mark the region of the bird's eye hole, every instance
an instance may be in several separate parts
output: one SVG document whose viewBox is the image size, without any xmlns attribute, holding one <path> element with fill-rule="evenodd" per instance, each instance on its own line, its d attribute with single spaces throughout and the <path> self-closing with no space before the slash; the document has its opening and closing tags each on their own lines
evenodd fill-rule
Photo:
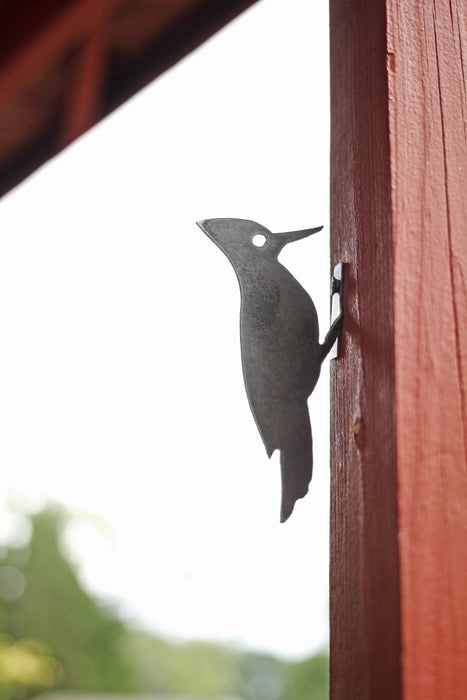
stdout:
<svg viewBox="0 0 467 700">
<path fill-rule="evenodd" d="M 257 247 L 263 247 L 265 244 L 267 239 L 266 238 L 263 234 L 257 234 L 253 236 L 252 241 L 253 245 Z"/>
</svg>

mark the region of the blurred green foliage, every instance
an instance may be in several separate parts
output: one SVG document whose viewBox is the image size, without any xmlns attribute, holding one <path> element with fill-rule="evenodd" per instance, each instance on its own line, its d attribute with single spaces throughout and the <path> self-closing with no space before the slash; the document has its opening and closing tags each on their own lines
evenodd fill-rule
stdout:
<svg viewBox="0 0 467 700">
<path fill-rule="evenodd" d="M 25 578 L 24 590 L 20 597 L 0 601 L 0 629 L 15 640 L 34 639 L 40 644 L 46 644 L 54 653 L 63 670 L 63 678 L 56 678 L 54 684 L 79 690 L 102 690 L 119 691 L 132 690 L 134 684 L 132 670 L 122 655 L 121 646 L 127 630 L 122 622 L 96 602 L 84 591 L 72 566 L 62 554 L 59 534 L 63 524 L 64 514 L 58 509 L 49 508 L 31 518 L 32 530 L 30 542 L 26 550 L 7 550 L 0 561 L 0 566 L 15 569 Z"/>
<path fill-rule="evenodd" d="M 49 507 L 31 518 L 31 539 L 26 547 L 0 549 L 0 700 L 23 700 L 45 689 L 59 688 L 83 692 L 158 693 L 210 698 L 234 696 L 247 700 L 325 700 L 328 696 L 328 660 L 325 654 L 295 663 L 279 660 L 269 655 L 243 652 L 220 645 L 196 642 L 176 644 L 144 631 L 129 628 L 116 615 L 84 590 L 74 569 L 61 550 L 60 535 L 67 516 L 64 510 L 57 507 Z"/>
</svg>

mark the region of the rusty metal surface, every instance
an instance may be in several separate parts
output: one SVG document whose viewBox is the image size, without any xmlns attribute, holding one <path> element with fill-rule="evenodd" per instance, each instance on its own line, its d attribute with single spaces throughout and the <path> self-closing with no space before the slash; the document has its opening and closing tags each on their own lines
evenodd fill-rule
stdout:
<svg viewBox="0 0 467 700">
<path fill-rule="evenodd" d="M 212 219 L 197 222 L 201 228 L 225 254 L 234 268 L 239 282 L 241 295 L 240 329 L 243 375 L 250 406 L 269 458 L 276 449 L 280 450 L 282 489 L 281 522 L 286 521 L 292 512 L 296 500 L 306 495 L 312 474 L 313 461 L 312 436 L 307 401 L 319 377 L 322 361 L 335 342 L 340 328 L 340 318 L 333 324 L 323 344 L 319 344 L 319 329 L 316 309 L 308 293 L 278 260 L 278 255 L 285 245 L 320 231 L 322 227 L 287 233 L 273 233 L 257 222 L 241 219 Z"/>
</svg>

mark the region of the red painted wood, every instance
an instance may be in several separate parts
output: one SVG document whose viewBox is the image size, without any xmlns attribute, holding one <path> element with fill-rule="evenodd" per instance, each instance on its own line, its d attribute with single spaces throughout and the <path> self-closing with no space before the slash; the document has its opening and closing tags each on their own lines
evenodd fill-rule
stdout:
<svg viewBox="0 0 467 700">
<path fill-rule="evenodd" d="M 341 358 L 332 362 L 332 462 L 330 611 L 331 625 L 331 699 L 336 700 L 396 700 L 400 698 L 400 668 L 399 585 L 397 527 L 396 427 L 394 405 L 394 381 L 391 209 L 385 38 L 385 0 L 330 0 L 331 39 L 331 204 L 332 262 L 346 261 L 343 340 Z"/>
<path fill-rule="evenodd" d="M 343 356 L 333 364 L 331 579 L 331 698 L 342 700 L 465 700 L 467 696 L 467 299 L 467 6 L 464 0 L 355 0 L 331 0 L 332 146 L 332 257 L 347 262 Z"/>
<path fill-rule="evenodd" d="M 395 333 L 402 620 L 404 696 L 412 700 L 467 699 L 467 441 L 466 393 L 467 377 L 467 127 L 467 5 L 464 0 L 392 1 L 388 3 L 388 69 L 390 98 L 394 257 Z"/>
<path fill-rule="evenodd" d="M 42 0 L 36 3 L 29 0 L 10 0 L 0 3 L 0 196 L 17 184 L 36 168 L 96 121 L 103 118 L 245 9 L 256 0 L 232 0 L 222 3 L 217 0 L 178 0 L 159 2 L 155 0 Z M 94 33 L 101 24 L 105 17 L 105 43 L 99 47 Z M 83 44 L 89 47 L 78 67 L 74 61 Z"/>
<path fill-rule="evenodd" d="M 12 16 L 7 39 L 0 51 L 0 103 L 9 99 L 25 84 L 30 84 L 35 78 L 39 67 L 48 65 L 62 53 L 81 41 L 92 32 L 95 21 L 100 19 L 105 12 L 109 13 L 121 4 L 122 0 L 69 0 L 65 2 L 58 0 L 46 0 L 40 4 L 33 3 L 32 18 L 29 11 L 31 3 L 27 3 L 21 15 L 15 3 L 11 3 Z M 8 18 L 2 18 L 3 22 L 9 22 Z"/>
<path fill-rule="evenodd" d="M 81 135 L 97 122 L 101 113 L 98 107 L 106 68 L 106 58 L 108 47 L 108 29 L 105 15 L 94 27 L 92 32 L 81 49 L 79 58 L 74 73 L 74 89 L 69 89 L 67 104 L 68 116 L 65 120 L 65 125 L 63 137 L 63 145 L 68 144 Z"/>
</svg>

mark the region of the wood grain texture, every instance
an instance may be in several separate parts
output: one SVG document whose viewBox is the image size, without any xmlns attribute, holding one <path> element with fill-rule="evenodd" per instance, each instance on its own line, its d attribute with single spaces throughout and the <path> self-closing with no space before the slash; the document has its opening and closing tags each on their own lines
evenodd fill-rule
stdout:
<svg viewBox="0 0 467 700">
<path fill-rule="evenodd" d="M 109 20 L 104 11 L 102 16 L 95 18 L 93 30 L 80 47 L 73 76 L 73 86 L 68 88 L 67 115 L 64 120 L 64 125 L 61 142 L 65 145 L 70 143 L 83 134 L 97 122 L 99 117 L 99 102 L 106 69 L 106 56 L 108 49 L 108 28 Z"/>
<path fill-rule="evenodd" d="M 399 580 L 397 536 L 397 483 L 392 256 L 391 211 L 385 5 L 384 0 L 331 0 L 331 204 L 332 262 L 344 261 L 347 265 L 344 294 L 344 330 L 341 358 L 332 362 L 331 583 L 331 699 L 336 700 L 398 700 L 401 695 L 400 667 Z"/>
<path fill-rule="evenodd" d="M 0 197 L 87 128 L 106 116 L 146 85 L 252 4 L 256 0 L 170 0 L 42 0 L 36 3 L 29 0 L 0 1 Z"/>
<path fill-rule="evenodd" d="M 464 700 L 467 696 L 467 432 L 466 403 L 467 361 L 467 114 L 466 84 L 467 68 L 467 5 L 464 0 L 408 0 L 401 2 L 390 0 L 388 7 L 388 62 L 394 256 L 395 342 L 401 581 L 404 697 L 411 700 Z"/>
<path fill-rule="evenodd" d="M 332 257 L 347 262 L 343 355 L 333 366 L 331 577 L 331 698 L 340 699 L 466 700 L 467 696 L 467 406 L 467 5 L 464 0 L 379 0 L 375 2 L 331 0 L 332 148 Z"/>
</svg>

